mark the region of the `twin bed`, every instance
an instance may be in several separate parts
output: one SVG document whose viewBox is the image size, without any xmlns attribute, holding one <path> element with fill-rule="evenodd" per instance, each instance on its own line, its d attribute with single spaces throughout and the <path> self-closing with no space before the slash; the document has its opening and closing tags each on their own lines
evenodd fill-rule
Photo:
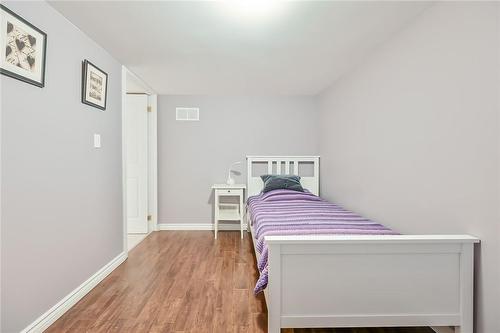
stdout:
<svg viewBox="0 0 500 333">
<path fill-rule="evenodd" d="M 248 198 L 247 225 L 252 234 L 260 276 L 254 292 L 264 292 L 268 310 L 268 333 L 277 333 L 282 328 L 347 327 L 431 326 L 436 332 L 452 332 L 473 333 L 473 248 L 478 239 L 467 235 L 400 235 L 388 228 L 344 209 L 319 197 L 319 156 L 247 156 L 247 184 Z M 298 192 L 284 189 L 261 193 L 263 185 L 261 178 L 263 174 L 292 174 L 301 176 L 301 184 L 308 192 Z M 307 175 L 302 165 L 310 166 Z"/>
</svg>

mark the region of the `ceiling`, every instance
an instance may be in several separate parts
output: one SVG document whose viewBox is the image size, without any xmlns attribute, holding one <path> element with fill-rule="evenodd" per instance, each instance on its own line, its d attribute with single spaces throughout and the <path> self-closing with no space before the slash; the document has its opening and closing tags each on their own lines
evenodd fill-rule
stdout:
<svg viewBox="0 0 500 333">
<path fill-rule="evenodd" d="M 317 1 L 277 2 L 273 12 L 248 14 L 230 9 L 227 2 L 187 1 L 146 2 L 142 1 L 52 1 L 50 4 L 160 94 L 264 95 L 315 95 L 330 85 L 359 61 L 378 44 L 390 37 L 423 11 L 431 3 L 425 2 L 351 2 Z"/>
</svg>

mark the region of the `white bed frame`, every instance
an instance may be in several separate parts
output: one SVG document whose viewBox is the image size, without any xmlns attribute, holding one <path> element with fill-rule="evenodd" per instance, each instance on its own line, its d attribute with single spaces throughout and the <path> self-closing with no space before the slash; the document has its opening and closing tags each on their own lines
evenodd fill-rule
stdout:
<svg viewBox="0 0 500 333">
<path fill-rule="evenodd" d="M 474 243 L 480 242 L 477 238 L 467 235 L 406 235 L 396 236 L 326 235 L 322 236 L 270 236 L 264 237 L 269 249 L 269 279 L 265 295 L 268 311 L 268 333 L 277 333 L 283 328 L 429 326 L 437 332 L 450 332 L 473 333 L 473 259 Z M 263 183 L 253 168 L 255 163 L 267 163 L 267 173 L 278 174 L 299 174 L 298 163 L 313 162 L 314 175 L 301 176 L 301 184 L 313 193 L 319 195 L 319 156 L 247 156 L 247 187 L 249 196 L 260 193 Z"/>
</svg>

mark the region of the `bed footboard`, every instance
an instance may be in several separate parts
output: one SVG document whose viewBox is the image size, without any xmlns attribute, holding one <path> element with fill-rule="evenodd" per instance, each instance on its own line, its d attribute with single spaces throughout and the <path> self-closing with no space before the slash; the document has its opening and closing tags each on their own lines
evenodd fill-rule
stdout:
<svg viewBox="0 0 500 333">
<path fill-rule="evenodd" d="M 462 333 L 473 333 L 473 249 L 478 239 L 467 235 L 417 235 L 387 236 L 332 235 L 328 236 L 272 236 L 264 237 L 269 249 L 269 276 L 267 297 L 269 333 L 279 333 L 281 328 L 426 326 L 435 327 L 436 332 L 446 326 L 452 326 Z"/>
</svg>

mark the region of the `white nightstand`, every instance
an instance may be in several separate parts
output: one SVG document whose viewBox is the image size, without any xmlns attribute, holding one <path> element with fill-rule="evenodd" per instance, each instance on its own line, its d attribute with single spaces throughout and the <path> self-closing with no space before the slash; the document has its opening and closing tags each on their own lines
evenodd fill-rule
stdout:
<svg viewBox="0 0 500 333">
<path fill-rule="evenodd" d="M 243 184 L 226 185 L 228 184 L 216 184 L 211 187 L 214 189 L 214 219 L 215 239 L 217 239 L 218 226 L 219 220 L 240 221 L 241 238 L 243 238 L 244 208 L 244 192 L 247 186 Z M 224 197 L 236 197 L 237 199 L 236 203 L 223 202 L 225 201 L 220 199 Z"/>
</svg>

